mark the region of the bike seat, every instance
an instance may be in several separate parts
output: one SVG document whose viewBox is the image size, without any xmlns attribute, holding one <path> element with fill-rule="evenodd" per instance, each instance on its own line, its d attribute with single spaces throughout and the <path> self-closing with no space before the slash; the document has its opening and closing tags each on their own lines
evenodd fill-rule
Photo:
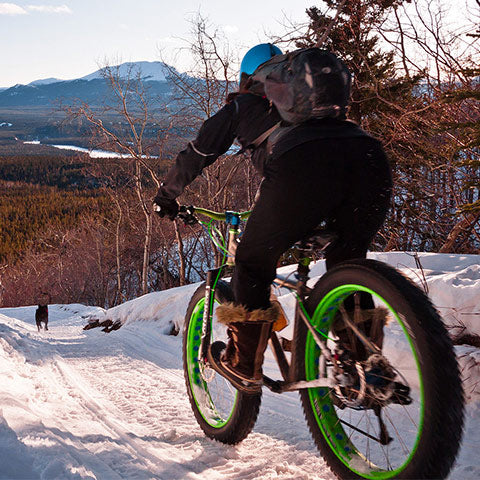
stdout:
<svg viewBox="0 0 480 480">
<path fill-rule="evenodd" d="M 295 244 L 296 247 L 305 250 L 309 250 L 322 251 L 335 240 L 338 238 L 337 234 L 332 231 L 328 230 L 321 226 L 319 226 L 312 231 L 311 234 Z"/>
</svg>

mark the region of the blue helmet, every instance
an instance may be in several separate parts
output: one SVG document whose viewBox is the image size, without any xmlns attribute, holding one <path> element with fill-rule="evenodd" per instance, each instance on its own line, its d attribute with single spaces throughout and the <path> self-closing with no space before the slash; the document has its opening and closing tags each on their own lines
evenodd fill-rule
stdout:
<svg viewBox="0 0 480 480">
<path fill-rule="evenodd" d="M 274 56 L 282 53 L 282 51 L 276 46 L 270 43 L 262 43 L 264 44 L 259 44 L 251 48 L 245 55 L 242 60 L 240 68 L 240 80 L 243 73 L 250 75 L 258 68 L 257 67 L 267 61 Z"/>
</svg>

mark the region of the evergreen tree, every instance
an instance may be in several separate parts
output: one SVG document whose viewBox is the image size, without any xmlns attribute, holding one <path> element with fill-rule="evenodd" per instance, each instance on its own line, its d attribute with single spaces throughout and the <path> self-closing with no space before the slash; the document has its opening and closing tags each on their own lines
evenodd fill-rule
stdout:
<svg viewBox="0 0 480 480">
<path fill-rule="evenodd" d="M 431 239 L 431 223 L 436 221 L 439 206 L 432 204 L 432 213 L 421 215 L 432 196 L 430 189 L 424 186 L 433 162 L 438 161 L 438 143 L 424 140 L 435 137 L 436 133 L 432 124 L 428 119 L 428 111 L 432 101 L 431 94 L 422 86 L 423 73 L 412 75 L 401 70 L 394 51 L 386 50 L 379 37 L 378 32 L 388 15 L 402 4 L 404 0 L 323 0 L 325 10 L 315 7 L 306 10 L 310 21 L 309 32 L 296 43 L 299 48 L 316 45 L 323 37 L 322 47 L 332 51 L 345 61 L 353 76 L 351 102 L 348 117 L 382 140 L 392 165 L 395 183 L 395 189 L 391 214 L 377 241 L 380 248 L 412 249 L 417 248 L 434 249 Z M 415 232 L 414 236 L 404 235 L 407 228 Z"/>
<path fill-rule="evenodd" d="M 333 52 L 345 61 L 353 76 L 351 103 L 349 117 L 358 123 L 368 123 L 369 127 L 380 134 L 383 129 L 379 121 L 382 117 L 382 113 L 397 115 L 404 110 L 405 105 L 410 105 L 414 97 L 414 87 L 419 84 L 420 76 L 399 75 L 393 51 L 384 51 L 380 46 L 376 30 L 384 21 L 388 13 L 401 4 L 404 0 L 369 0 L 365 1 L 351 0 L 323 0 L 326 7 L 325 13 L 315 6 L 306 11 L 310 21 L 310 33 L 296 43 L 299 48 L 316 45 L 329 29 L 328 35 L 321 46 Z M 340 8 L 338 17 L 334 16 Z"/>
</svg>

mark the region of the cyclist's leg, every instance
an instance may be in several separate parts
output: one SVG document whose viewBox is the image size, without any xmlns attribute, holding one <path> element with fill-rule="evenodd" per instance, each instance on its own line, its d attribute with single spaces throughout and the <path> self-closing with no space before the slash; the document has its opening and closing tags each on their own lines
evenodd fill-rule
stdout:
<svg viewBox="0 0 480 480">
<path fill-rule="evenodd" d="M 274 278 L 278 261 L 281 255 L 295 243 L 310 233 L 322 220 L 326 220 L 334 209 L 339 207 L 344 199 L 347 184 L 344 159 L 319 158 L 317 142 L 312 142 L 296 148 L 280 158 L 269 162 L 260 190 L 260 194 L 247 224 L 236 253 L 236 265 L 233 281 L 235 301 L 250 310 L 269 307 L 270 285 Z"/>
<path fill-rule="evenodd" d="M 352 167 L 352 182 L 349 188 L 351 193 L 334 213 L 328 222 L 328 227 L 334 230 L 338 236 L 338 240 L 329 247 L 326 252 L 326 262 L 327 270 L 344 261 L 366 257 L 368 248 L 373 238 L 383 223 L 388 210 L 390 199 L 391 181 L 387 162 L 375 161 L 384 153 L 380 150 L 370 157 L 366 156 L 364 166 L 356 162 Z M 383 327 L 386 320 L 386 312 L 382 309 L 376 309 L 372 296 L 364 291 L 355 296 L 351 296 L 344 301 L 344 306 L 350 319 L 356 322 L 361 322 L 358 326 L 378 347 L 382 348 L 383 338 Z M 357 360 L 365 360 L 369 355 L 362 342 L 349 333 L 345 323 L 339 313 L 334 329 L 341 341 L 344 348 L 353 352 Z M 369 189 L 363 188 L 367 181 L 366 176 L 371 179 Z M 353 313 L 357 304 L 357 314 Z"/>
<path fill-rule="evenodd" d="M 269 163 L 258 198 L 236 252 L 236 265 L 233 281 L 235 304 L 217 308 L 219 322 L 228 323 L 230 334 L 228 345 L 212 346 L 209 358 L 214 368 L 232 381 L 237 388 L 241 387 L 239 380 L 245 372 L 251 372 L 249 389 L 256 380 L 260 389 L 263 358 L 273 320 L 271 314 L 275 307 L 270 304 L 270 288 L 280 256 L 291 246 L 306 235 L 325 218 L 332 205 L 339 205 L 344 193 L 343 161 L 332 161 L 324 173 L 320 173 L 315 155 L 317 151 L 316 145 L 306 145 L 283 157 Z M 252 317 L 264 322 L 263 328 L 251 321 Z M 218 347 L 224 347 L 224 353 L 218 353 Z"/>
</svg>

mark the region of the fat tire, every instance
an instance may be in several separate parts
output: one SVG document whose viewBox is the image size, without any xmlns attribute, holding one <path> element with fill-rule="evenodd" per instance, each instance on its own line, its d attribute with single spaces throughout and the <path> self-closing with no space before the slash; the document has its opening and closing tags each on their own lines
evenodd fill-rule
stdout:
<svg viewBox="0 0 480 480">
<path fill-rule="evenodd" d="M 307 312 L 312 316 L 317 306 L 328 292 L 339 286 L 349 284 L 361 284 L 380 294 L 404 318 L 411 335 L 417 354 L 422 372 L 424 388 L 424 423 L 417 449 L 407 466 L 394 478 L 409 479 L 441 479 L 446 478 L 452 467 L 459 449 L 464 421 L 464 398 L 460 375 L 451 339 L 438 313 L 426 295 L 407 278 L 391 267 L 381 262 L 362 259 L 343 263 L 330 270 L 318 281 L 306 303 Z M 342 479 L 356 479 L 365 478 L 352 471 L 339 459 L 326 440 L 317 422 L 307 390 L 301 390 L 300 395 L 305 417 L 315 443 L 332 472 Z M 298 355 L 295 367 L 298 378 L 305 378 L 305 348 L 308 328 L 300 321 L 294 340 Z"/>
<path fill-rule="evenodd" d="M 198 287 L 191 299 L 188 306 L 185 318 L 183 338 L 183 362 L 184 374 L 189 400 L 196 419 L 200 427 L 207 437 L 226 444 L 237 444 L 247 437 L 254 427 L 258 415 L 261 402 L 261 393 L 253 395 L 249 394 L 245 394 L 238 391 L 236 403 L 226 424 L 219 428 L 214 427 L 205 421 L 199 409 L 192 390 L 189 376 L 187 346 L 189 325 L 196 306 L 205 298 L 205 283 Z M 215 291 L 215 299 L 220 303 L 233 301 L 233 294 L 230 285 L 223 281 L 219 281 L 216 286 Z"/>
</svg>

